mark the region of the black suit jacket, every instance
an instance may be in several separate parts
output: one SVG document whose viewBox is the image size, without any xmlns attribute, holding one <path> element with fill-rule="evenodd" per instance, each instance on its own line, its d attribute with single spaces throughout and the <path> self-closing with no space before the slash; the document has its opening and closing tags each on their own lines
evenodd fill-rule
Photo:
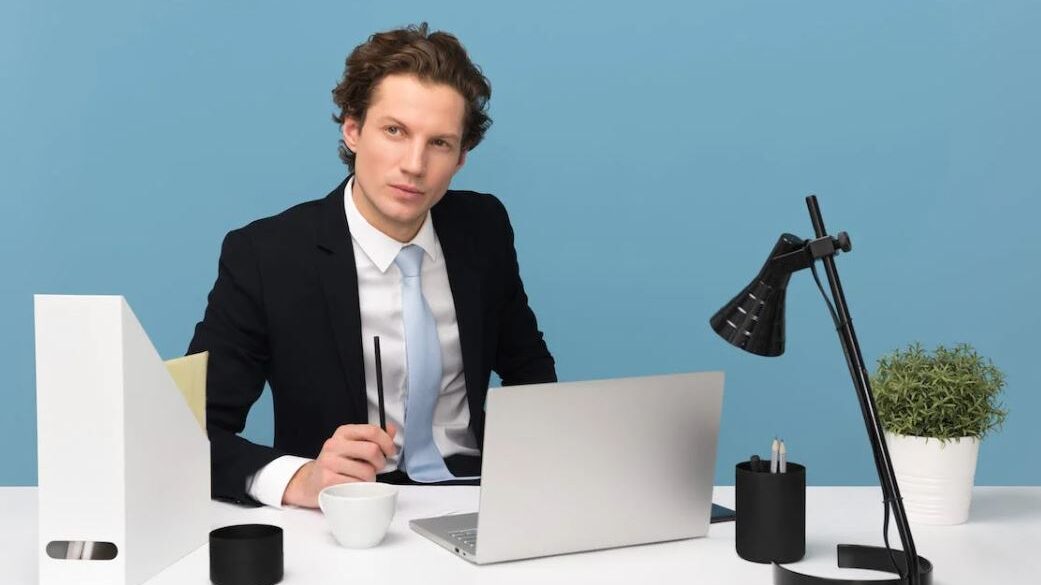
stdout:
<svg viewBox="0 0 1041 585">
<path fill-rule="evenodd" d="M 207 385 L 207 429 L 211 443 L 212 497 L 244 504 L 256 504 L 245 491 L 246 478 L 280 455 L 289 454 L 313 458 L 339 425 L 368 422 L 357 276 L 352 243 L 343 205 L 344 182 L 323 199 L 307 202 L 229 233 L 223 243 L 216 280 L 202 321 L 197 325 L 187 353 L 210 351 Z M 484 406 L 491 371 L 498 373 L 505 385 L 556 381 L 554 362 L 539 331 L 520 278 L 511 228 L 504 206 L 492 195 L 450 190 L 430 212 L 442 247 L 457 316 L 472 431 L 479 445 L 483 444 Z M 274 410 L 274 447 L 260 446 L 240 437 L 249 409 L 261 394 L 266 380 L 271 386 Z M 448 458 L 449 468 L 458 473 L 474 473 L 474 462 Z"/>
</svg>

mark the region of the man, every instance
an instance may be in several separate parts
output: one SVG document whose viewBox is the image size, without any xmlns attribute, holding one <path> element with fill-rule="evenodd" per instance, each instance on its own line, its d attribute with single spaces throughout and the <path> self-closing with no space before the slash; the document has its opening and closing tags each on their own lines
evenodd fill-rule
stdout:
<svg viewBox="0 0 1041 585">
<path fill-rule="evenodd" d="M 343 79 L 333 92 L 342 133 L 341 157 L 353 173 L 323 199 L 307 202 L 229 233 L 223 242 L 217 279 L 188 352 L 209 351 L 207 427 L 211 443 L 213 497 L 241 503 L 317 507 L 318 491 L 329 485 L 351 481 L 438 482 L 479 475 L 485 398 L 493 369 L 507 385 L 556 381 L 554 362 L 537 327 L 520 278 L 510 223 L 502 204 L 492 195 L 447 190 L 450 182 L 491 123 L 485 111 L 491 87 L 454 36 L 440 32 L 429 34 L 425 24 L 373 35 L 349 55 Z M 266 381 L 271 385 L 275 418 L 274 447 L 255 445 L 238 436 Z M 380 429 L 374 347 L 374 337 L 380 337 L 387 430 Z"/>
</svg>

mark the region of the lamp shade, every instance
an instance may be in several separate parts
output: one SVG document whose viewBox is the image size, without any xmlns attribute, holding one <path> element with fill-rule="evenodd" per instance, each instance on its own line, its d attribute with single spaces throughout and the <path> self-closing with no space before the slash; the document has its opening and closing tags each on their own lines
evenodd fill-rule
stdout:
<svg viewBox="0 0 1041 585">
<path fill-rule="evenodd" d="M 778 240 L 769 257 L 754 280 L 715 314 L 710 321 L 712 328 L 729 343 L 754 354 L 773 357 L 783 354 L 785 338 L 784 315 L 786 290 L 792 271 L 792 259 L 798 256 L 805 243 L 802 239 L 790 234 L 783 234 Z"/>
</svg>

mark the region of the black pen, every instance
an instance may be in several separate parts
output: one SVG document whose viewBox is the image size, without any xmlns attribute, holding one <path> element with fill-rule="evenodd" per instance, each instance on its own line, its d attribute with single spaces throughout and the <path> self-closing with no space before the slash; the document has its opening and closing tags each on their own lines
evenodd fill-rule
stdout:
<svg viewBox="0 0 1041 585">
<path fill-rule="evenodd" d="M 386 433 L 387 427 L 386 422 L 384 402 L 383 382 L 379 336 L 374 336 L 375 363 L 375 369 L 377 388 L 380 425 L 381 429 Z"/>
</svg>

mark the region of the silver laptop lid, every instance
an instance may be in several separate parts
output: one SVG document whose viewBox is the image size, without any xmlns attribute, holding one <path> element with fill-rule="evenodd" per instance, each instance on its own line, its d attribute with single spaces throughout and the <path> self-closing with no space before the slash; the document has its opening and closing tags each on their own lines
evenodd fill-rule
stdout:
<svg viewBox="0 0 1041 585">
<path fill-rule="evenodd" d="M 477 552 L 477 562 L 484 563 L 702 536 L 708 531 L 724 377 L 722 372 L 684 374 L 496 388 L 489 391 L 483 457 Z"/>
</svg>

